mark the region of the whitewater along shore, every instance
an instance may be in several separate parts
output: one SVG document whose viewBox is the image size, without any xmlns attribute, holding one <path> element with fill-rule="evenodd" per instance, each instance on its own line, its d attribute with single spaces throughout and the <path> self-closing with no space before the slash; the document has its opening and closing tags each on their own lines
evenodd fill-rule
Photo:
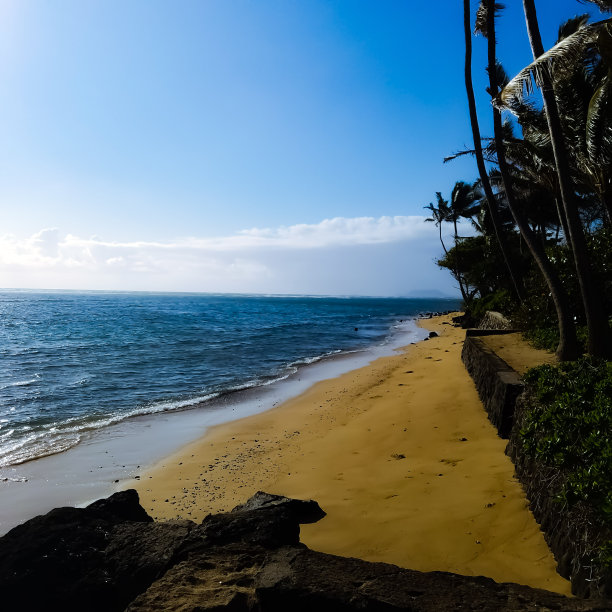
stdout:
<svg viewBox="0 0 612 612">
<path fill-rule="evenodd" d="M 499 582 L 515 582 L 570 595 L 570 583 L 556 573 L 554 560 L 532 515 L 509 458 L 504 453 L 506 442 L 497 436 L 482 407 L 473 383 L 459 358 L 465 331 L 450 324 L 451 315 L 420 321 L 423 327 L 440 335 L 412 345 L 392 357 L 380 358 L 367 366 L 316 384 L 301 395 L 267 412 L 210 428 L 203 438 L 157 464 L 138 481 L 125 482 L 124 488 L 137 487 L 143 507 L 156 519 L 182 517 L 200 522 L 207 514 L 230 510 L 260 490 L 296 498 L 316 500 L 328 515 L 318 523 L 302 527 L 301 540 L 314 550 L 373 561 L 381 561 L 421 571 L 437 570 L 490 577 Z"/>
</svg>

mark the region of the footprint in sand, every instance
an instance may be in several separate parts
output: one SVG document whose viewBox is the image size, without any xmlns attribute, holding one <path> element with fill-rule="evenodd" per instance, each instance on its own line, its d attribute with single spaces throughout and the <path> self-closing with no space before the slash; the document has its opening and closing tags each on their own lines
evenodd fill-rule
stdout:
<svg viewBox="0 0 612 612">
<path fill-rule="evenodd" d="M 463 459 L 449 459 L 443 458 L 439 460 L 441 461 L 439 462 L 444 463 L 453 467 L 454 467 Z"/>
</svg>

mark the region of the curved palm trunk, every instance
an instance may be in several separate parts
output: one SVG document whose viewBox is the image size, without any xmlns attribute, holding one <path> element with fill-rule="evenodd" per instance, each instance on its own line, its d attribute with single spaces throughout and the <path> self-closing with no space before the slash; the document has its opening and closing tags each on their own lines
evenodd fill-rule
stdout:
<svg viewBox="0 0 612 612">
<path fill-rule="evenodd" d="M 558 177 L 562 202 L 569 234 L 567 238 L 572 249 L 588 328 L 588 351 L 591 355 L 599 357 L 609 357 L 612 351 L 612 346 L 609 340 L 610 331 L 600 295 L 596 288 L 590 267 L 586 242 L 575 199 L 573 186 L 571 181 L 569 160 L 564 140 L 558 108 L 551 79 L 546 70 L 541 71 L 541 87 Z M 534 0 L 522 0 L 532 52 L 535 59 L 544 53 L 539 28 Z"/>
<path fill-rule="evenodd" d="M 464 283 L 461 273 L 459 271 L 459 252 L 457 248 L 458 246 L 458 237 L 457 220 L 455 215 L 453 215 L 454 235 L 455 255 L 457 262 L 456 270 L 457 274 L 457 280 L 459 284 L 460 292 L 467 307 L 468 303 L 468 293 L 467 288 Z"/>
<path fill-rule="evenodd" d="M 494 135 L 499 167 L 509 208 L 525 242 L 531 253 L 551 293 L 557 316 L 560 340 L 556 352 L 559 360 L 568 360 L 577 359 L 579 352 L 575 327 L 568 297 L 556 272 L 546 254 L 544 246 L 531 229 L 525 216 L 515 198 L 510 174 L 505 154 L 505 145 L 502 135 L 502 127 L 501 112 L 493 106 Z M 499 84 L 497 80 L 496 57 L 495 13 L 494 4 L 495 0 L 487 0 L 488 71 L 491 96 L 496 96 L 499 90 Z"/>
<path fill-rule="evenodd" d="M 484 162 L 474 93 L 473 89 L 471 64 L 472 56 L 472 49 L 470 13 L 470 0 L 464 0 L 464 27 L 466 51 L 465 56 L 465 82 L 476 159 L 480 177 L 498 244 L 518 299 L 522 301 L 522 292 L 516 279 L 516 275 L 509 257 L 506 243 L 502 233 L 500 216 Z"/>
<path fill-rule="evenodd" d="M 612 225 L 612 189 L 608 189 L 603 192 L 601 198 L 602 204 L 605 211 L 605 221 L 606 225 Z"/>
<path fill-rule="evenodd" d="M 559 198 L 555 196 L 555 202 L 559 218 L 564 234 L 565 240 L 569 243 L 569 231 L 565 214 L 562 204 L 559 200 Z"/>
<path fill-rule="evenodd" d="M 448 257 L 449 253 L 443 241 L 442 234 L 442 224 L 441 221 L 438 225 L 439 229 L 439 238 L 443 249 L 446 256 Z"/>
<path fill-rule="evenodd" d="M 467 306 L 468 296 L 463 284 L 460 274 L 456 266 L 452 272 L 455 278 L 459 284 L 460 291 L 464 302 Z M 442 234 L 442 222 L 438 223 L 439 233 L 439 238 L 444 252 L 449 260 L 449 253 L 443 241 Z"/>
</svg>

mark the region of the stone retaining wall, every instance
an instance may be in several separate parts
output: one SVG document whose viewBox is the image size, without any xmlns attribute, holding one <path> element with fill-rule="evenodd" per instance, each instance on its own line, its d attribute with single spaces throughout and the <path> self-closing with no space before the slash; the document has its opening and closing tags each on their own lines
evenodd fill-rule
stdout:
<svg viewBox="0 0 612 612">
<path fill-rule="evenodd" d="M 563 483 L 563 476 L 558 470 L 541 464 L 523 454 L 519 435 L 529 399 L 518 374 L 483 342 L 482 336 L 509 332 L 490 330 L 467 330 L 462 353 L 462 359 L 475 384 L 481 400 L 490 419 L 497 429 L 501 438 L 510 438 L 506 451 L 514 463 L 517 476 L 529 500 L 530 508 L 541 527 L 547 542 L 557 561 L 559 574 L 571 580 L 573 593 L 580 597 L 612 597 L 612 572 L 602 564 L 599 558 L 599 548 L 604 541 L 612 540 L 612 532 L 590 509 L 579 504 L 569 509 L 555 499 Z"/>
<path fill-rule="evenodd" d="M 503 438 L 508 438 L 512 427 L 514 410 L 517 397 L 522 393 L 524 387 L 517 372 L 513 369 L 487 346 L 479 336 L 487 335 L 500 332 L 487 330 L 468 330 L 466 336 L 462 351 L 462 359 L 468 372 L 475 382 L 478 393 L 490 420 L 497 429 L 499 435 Z"/>
<path fill-rule="evenodd" d="M 612 539 L 612 531 L 590 507 L 579 503 L 570 508 L 556 499 L 564 480 L 563 475 L 558 469 L 544 465 L 538 461 L 524 455 L 519 433 L 524 424 L 524 419 L 529 408 L 530 396 L 525 392 L 517 400 L 515 412 L 515 421 L 506 450 L 514 464 L 517 476 L 530 502 L 530 508 L 541 527 L 546 540 L 558 563 L 557 569 L 560 574 L 571 581 L 573 594 L 583 598 L 604 597 L 612 597 L 612 571 L 604 566 L 600 558 L 600 548 L 603 543 Z"/>
</svg>

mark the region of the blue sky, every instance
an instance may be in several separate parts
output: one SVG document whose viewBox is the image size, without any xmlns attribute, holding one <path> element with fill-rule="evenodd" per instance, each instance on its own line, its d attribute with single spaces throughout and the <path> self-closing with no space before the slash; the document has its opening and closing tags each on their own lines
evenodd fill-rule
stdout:
<svg viewBox="0 0 612 612">
<path fill-rule="evenodd" d="M 440 251 L 434 226 L 423 222 L 424 208 L 438 190 L 448 195 L 455 181 L 476 179 L 476 167 L 470 159 L 442 165 L 442 157 L 471 144 L 463 77 L 462 2 L 421 3 L 408 0 L 232 0 L 165 1 L 143 0 L 0 0 L 0 36 L 0 287 L 400 295 L 416 289 L 455 293 L 450 277 L 432 263 Z M 520 1 L 508 2 L 499 25 L 500 58 L 512 75 L 531 60 Z M 573 0 L 536 0 L 545 46 L 553 45 L 559 22 L 589 8 Z M 475 41 L 474 73 L 483 133 L 488 132 L 484 41 Z"/>
</svg>

